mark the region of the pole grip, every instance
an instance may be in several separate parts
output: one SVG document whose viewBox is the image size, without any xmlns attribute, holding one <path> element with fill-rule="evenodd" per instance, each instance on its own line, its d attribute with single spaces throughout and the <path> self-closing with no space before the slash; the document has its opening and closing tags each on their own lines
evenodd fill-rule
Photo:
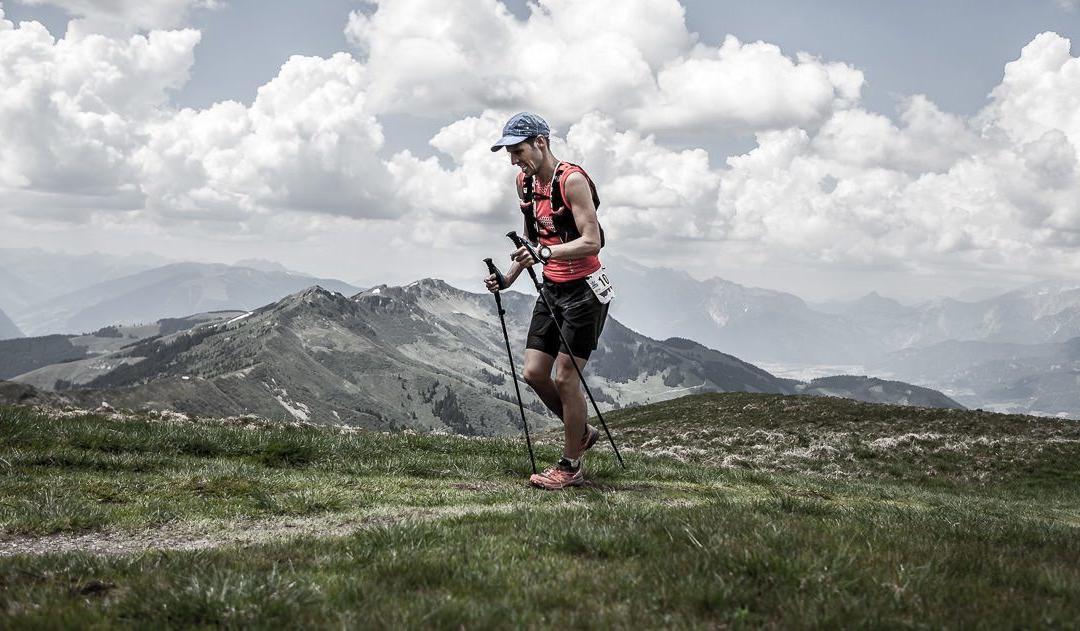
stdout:
<svg viewBox="0 0 1080 631">
<path fill-rule="evenodd" d="M 526 240 L 521 238 L 515 231 L 510 231 L 505 235 L 518 247 L 524 247 L 529 253 L 535 261 L 540 262 L 541 260 L 536 251 L 535 246 Z"/>
<path fill-rule="evenodd" d="M 489 273 L 495 276 L 500 290 L 507 289 L 507 282 L 505 277 L 493 262 L 492 258 L 486 258 L 482 260 L 487 265 Z"/>
<path fill-rule="evenodd" d="M 505 236 L 509 238 L 517 247 L 522 247 L 522 240 L 520 236 L 514 231 L 509 231 Z"/>
<path fill-rule="evenodd" d="M 540 261 L 539 257 L 532 245 L 522 238 L 514 231 L 510 231 L 505 235 L 518 247 L 525 247 L 535 261 Z M 527 266 L 526 269 L 538 291 L 542 290 L 542 284 L 539 280 L 532 266 Z"/>
</svg>

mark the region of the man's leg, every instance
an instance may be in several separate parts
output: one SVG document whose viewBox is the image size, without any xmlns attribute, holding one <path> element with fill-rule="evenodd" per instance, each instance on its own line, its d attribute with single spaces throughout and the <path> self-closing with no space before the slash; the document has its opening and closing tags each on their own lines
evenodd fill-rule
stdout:
<svg viewBox="0 0 1080 631">
<path fill-rule="evenodd" d="M 525 365 L 523 371 L 523 379 L 536 393 L 549 410 L 561 419 L 563 414 L 563 407 L 556 384 L 552 379 L 551 372 L 556 359 L 543 351 L 526 348 L 525 353 Z"/>
<path fill-rule="evenodd" d="M 555 362 L 556 368 L 555 386 L 562 405 L 564 429 L 564 456 L 572 460 L 579 458 L 583 450 L 583 438 L 586 434 L 587 408 L 585 397 L 578 374 L 571 362 L 575 360 L 579 368 L 583 371 L 588 360 L 560 352 Z"/>
</svg>

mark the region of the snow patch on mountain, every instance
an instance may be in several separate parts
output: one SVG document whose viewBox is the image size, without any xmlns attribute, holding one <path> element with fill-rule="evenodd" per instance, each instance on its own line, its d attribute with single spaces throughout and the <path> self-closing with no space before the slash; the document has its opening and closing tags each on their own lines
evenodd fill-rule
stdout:
<svg viewBox="0 0 1080 631">
<path fill-rule="evenodd" d="M 276 401 L 297 420 L 306 421 L 310 421 L 310 409 L 306 404 L 289 399 L 287 390 L 283 387 L 271 387 L 267 385 Z"/>
</svg>

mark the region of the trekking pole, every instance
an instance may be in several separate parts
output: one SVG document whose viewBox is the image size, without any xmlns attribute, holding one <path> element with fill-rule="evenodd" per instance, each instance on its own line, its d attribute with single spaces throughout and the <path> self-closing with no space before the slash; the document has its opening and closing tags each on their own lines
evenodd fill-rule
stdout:
<svg viewBox="0 0 1080 631">
<path fill-rule="evenodd" d="M 619 462 L 625 470 L 625 464 L 594 398 L 581 370 L 572 354 L 569 354 L 580 381 L 592 405 Z M 539 280 L 532 266 L 525 266 L 545 306 L 554 320 L 555 314 L 543 290 L 543 285 Z M 536 262 L 540 260 L 532 246 L 518 235 L 514 230 L 505 235 L 512 240 L 517 247 L 524 247 Z M 569 344 L 556 320 L 556 328 L 563 346 L 570 350 Z"/>
<path fill-rule="evenodd" d="M 506 288 L 505 278 L 494 264 L 491 258 L 484 259 L 490 273 L 496 276 L 499 290 L 493 292 L 495 299 L 504 337 L 515 389 L 529 453 L 533 474 L 537 474 L 537 469 L 528 426 L 516 373 L 516 369 L 511 349 L 505 318 L 505 311 L 502 305 L 500 291 Z"/>
</svg>

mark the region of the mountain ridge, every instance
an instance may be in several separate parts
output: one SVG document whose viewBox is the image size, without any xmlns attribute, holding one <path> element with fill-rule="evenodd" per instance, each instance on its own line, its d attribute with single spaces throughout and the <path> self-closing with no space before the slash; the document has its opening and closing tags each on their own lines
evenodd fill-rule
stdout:
<svg viewBox="0 0 1080 631">
<path fill-rule="evenodd" d="M 0 310 L 0 340 L 12 339 L 26 337 L 19 328 L 8 316 L 1 308 Z"/>
<path fill-rule="evenodd" d="M 344 282 L 279 271 L 266 271 L 215 263 L 173 263 L 93 285 L 40 303 L 22 315 L 21 321 L 31 323 L 24 328 L 30 333 L 88 331 L 119 323 L 152 322 L 165 317 L 182 317 L 195 313 L 224 309 L 252 309 L 316 283 L 349 293 L 359 289 Z"/>
<path fill-rule="evenodd" d="M 494 301 L 487 295 L 467 292 L 436 279 L 424 279 L 399 287 L 380 285 L 348 296 L 314 285 L 240 315 L 208 320 L 171 335 L 147 337 L 92 361 L 108 370 L 82 373 L 82 381 L 53 382 L 57 368 L 39 369 L 14 379 L 45 389 L 61 389 L 65 396 L 104 399 L 120 407 L 172 409 L 195 414 L 258 414 L 271 418 L 319 419 L 381 429 L 443 430 L 469 434 L 498 434 L 518 431 L 520 422 Z M 598 401 L 608 409 L 664 399 L 695 391 L 795 392 L 793 385 L 737 358 L 689 340 L 659 341 L 638 334 L 611 317 L 585 374 Z M 508 329 L 515 339 L 524 339 L 535 298 L 516 292 L 504 292 Z M 530 390 L 522 389 L 531 423 L 540 428 L 556 424 Z"/>
</svg>

